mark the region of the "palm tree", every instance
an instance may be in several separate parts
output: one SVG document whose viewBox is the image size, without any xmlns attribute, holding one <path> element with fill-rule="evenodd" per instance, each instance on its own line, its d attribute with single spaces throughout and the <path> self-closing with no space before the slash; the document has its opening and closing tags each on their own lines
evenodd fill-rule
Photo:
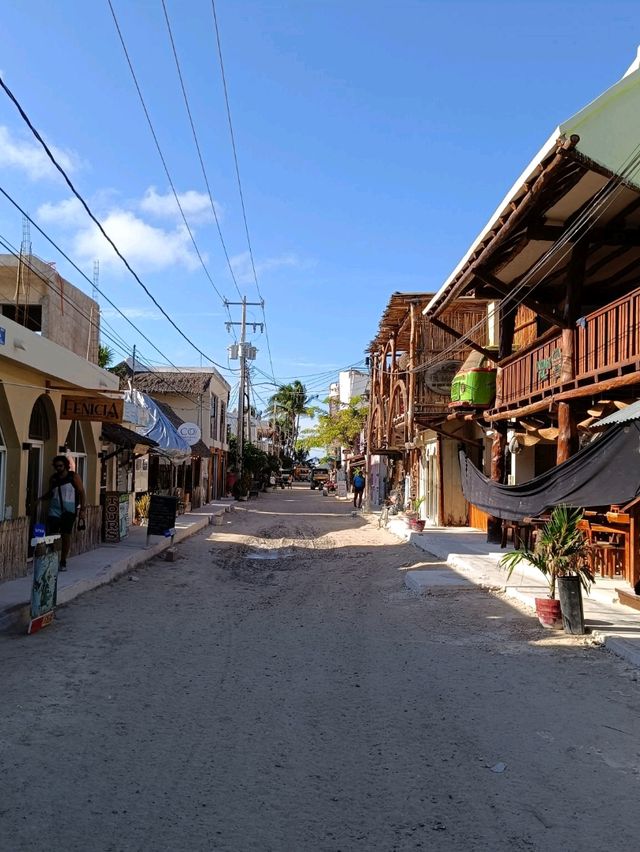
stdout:
<svg viewBox="0 0 640 852">
<path fill-rule="evenodd" d="M 281 438 L 282 452 L 289 457 L 294 457 L 299 430 L 300 416 L 312 413 L 310 406 L 311 400 L 304 385 L 298 380 L 294 380 L 292 383 L 281 385 L 269 401 L 273 414 L 274 426 L 278 429 Z"/>
</svg>

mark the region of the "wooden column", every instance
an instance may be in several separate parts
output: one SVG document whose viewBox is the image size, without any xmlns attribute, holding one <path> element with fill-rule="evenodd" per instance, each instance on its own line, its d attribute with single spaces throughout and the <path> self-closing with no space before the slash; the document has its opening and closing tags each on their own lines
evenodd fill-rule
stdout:
<svg viewBox="0 0 640 852">
<path fill-rule="evenodd" d="M 410 335 L 408 373 L 407 430 L 408 441 L 413 441 L 415 437 L 414 432 L 415 389 L 416 385 L 416 375 L 414 371 L 416 364 L 416 349 L 417 325 L 416 318 L 417 306 L 413 301 L 410 305 Z"/>
<path fill-rule="evenodd" d="M 491 470 L 490 477 L 492 481 L 504 483 L 506 478 L 505 461 L 506 440 L 507 432 L 507 425 L 506 421 L 501 421 L 493 424 L 494 435 L 493 436 L 491 450 Z M 488 516 L 487 541 L 493 543 L 500 543 L 502 538 L 502 520 L 492 516 Z"/>
<path fill-rule="evenodd" d="M 576 423 L 572 412 L 570 402 L 558 402 L 558 427 L 559 431 L 557 441 L 557 464 L 561 464 L 577 451 L 578 445 L 578 439 Z"/>
</svg>

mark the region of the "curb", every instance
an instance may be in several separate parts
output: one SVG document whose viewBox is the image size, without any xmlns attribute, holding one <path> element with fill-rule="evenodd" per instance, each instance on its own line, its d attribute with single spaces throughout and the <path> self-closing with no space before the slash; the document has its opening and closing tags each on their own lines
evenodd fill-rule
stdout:
<svg viewBox="0 0 640 852">
<path fill-rule="evenodd" d="M 57 607 L 65 605 L 79 596 L 109 583 L 128 573 L 135 568 L 150 561 L 159 554 L 172 546 L 172 542 L 168 539 L 148 548 L 137 551 L 127 557 L 107 565 L 91 577 L 78 578 L 76 582 L 62 590 L 58 596 Z M 0 612 L 0 632 L 9 632 L 27 626 L 30 619 L 30 600 Z M 216 514 L 201 516 L 188 527 L 176 530 L 173 544 L 177 544 L 206 528 L 213 522 L 210 518 L 214 518 Z"/>
</svg>

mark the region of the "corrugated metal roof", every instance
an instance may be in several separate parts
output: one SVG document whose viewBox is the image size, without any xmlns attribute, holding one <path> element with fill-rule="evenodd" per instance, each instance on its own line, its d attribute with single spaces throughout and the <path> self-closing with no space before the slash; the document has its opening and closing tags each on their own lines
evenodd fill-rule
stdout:
<svg viewBox="0 0 640 852">
<path fill-rule="evenodd" d="M 598 430 L 613 425 L 640 419 L 640 399 L 625 408 L 617 411 L 603 418 L 592 424 L 589 428 L 593 430 Z"/>
</svg>

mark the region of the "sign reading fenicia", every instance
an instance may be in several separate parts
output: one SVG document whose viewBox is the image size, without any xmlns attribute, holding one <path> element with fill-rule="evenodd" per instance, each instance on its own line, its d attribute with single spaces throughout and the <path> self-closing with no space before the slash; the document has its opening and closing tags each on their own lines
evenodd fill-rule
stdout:
<svg viewBox="0 0 640 852">
<path fill-rule="evenodd" d="M 118 423 L 122 422 L 124 403 L 123 399 L 113 399 L 102 397 L 80 397 L 63 395 L 61 399 L 60 418 L 66 420 L 96 421 Z"/>
</svg>

